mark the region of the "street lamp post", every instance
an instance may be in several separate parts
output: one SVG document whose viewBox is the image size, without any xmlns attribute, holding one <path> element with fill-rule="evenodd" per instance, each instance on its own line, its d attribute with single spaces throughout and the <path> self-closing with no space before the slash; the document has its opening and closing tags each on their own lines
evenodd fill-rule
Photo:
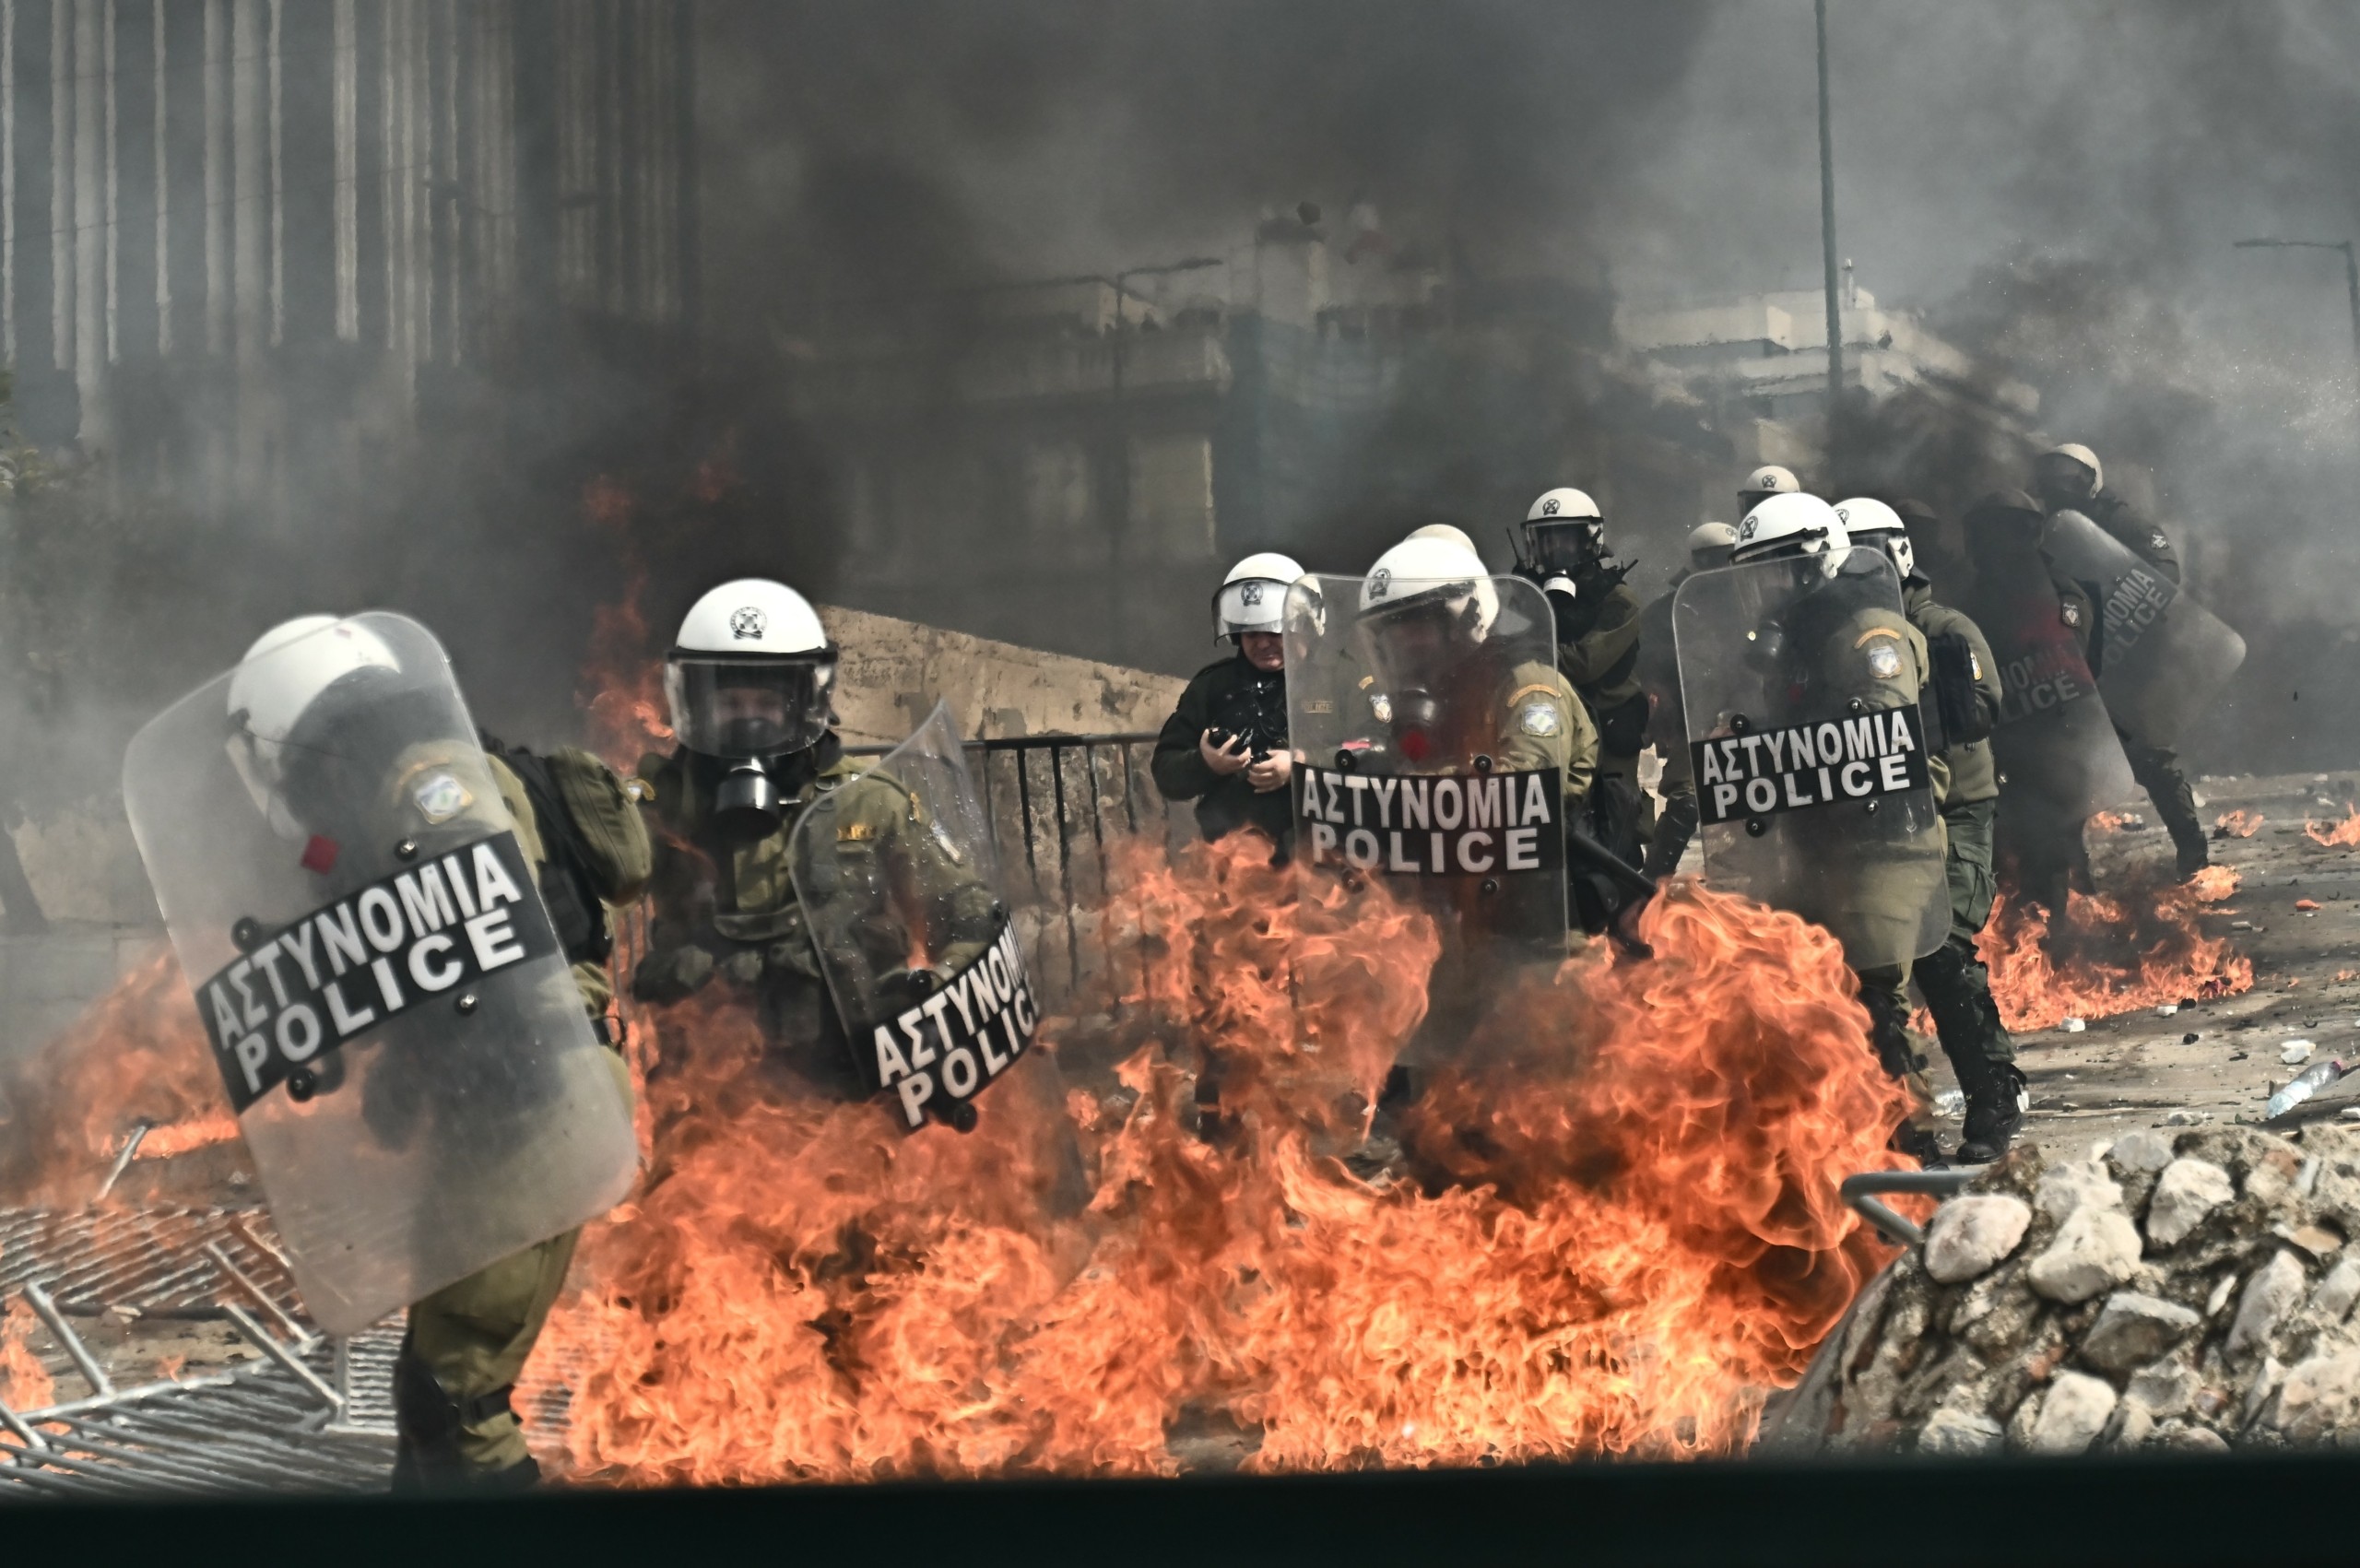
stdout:
<svg viewBox="0 0 2360 1568">
<path fill-rule="evenodd" d="M 2286 239 L 2265 237 L 2235 241 L 2233 248 L 2292 248 L 2330 250 L 2342 253 L 2344 263 L 2354 339 L 2356 377 L 2360 377 L 2360 256 L 2355 256 L 2355 242 L 2348 240 L 2335 242 Z"/>
</svg>

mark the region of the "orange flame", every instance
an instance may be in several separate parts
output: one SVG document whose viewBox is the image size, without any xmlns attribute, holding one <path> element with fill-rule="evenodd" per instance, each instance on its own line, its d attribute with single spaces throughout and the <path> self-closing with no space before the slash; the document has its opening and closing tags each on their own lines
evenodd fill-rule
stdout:
<svg viewBox="0 0 2360 1568">
<path fill-rule="evenodd" d="M 2360 809 L 2347 801 L 2347 818 L 2334 823 L 2323 832 L 2319 823 L 2307 819 L 2304 830 L 2306 834 L 2316 843 L 2331 847 L 2360 847 Z"/>
<path fill-rule="evenodd" d="M 2097 832 L 2109 833 L 2119 831 L 2130 819 L 2130 814 L 2100 811 L 2092 815 L 2089 823 L 2091 830 Z"/>
<path fill-rule="evenodd" d="M 2266 819 L 2260 813 L 2248 811 L 2239 808 L 2224 812 L 2216 820 L 2216 834 L 2241 839 L 2252 837 Z"/>
<path fill-rule="evenodd" d="M 16 1411 L 41 1409 L 56 1402 L 53 1378 L 29 1345 L 39 1321 L 28 1303 L 20 1297 L 8 1303 L 5 1315 L 0 1315 L 0 1403 Z"/>
<path fill-rule="evenodd" d="M 632 525 L 638 508 L 634 496 L 621 482 L 602 475 L 584 489 L 584 513 L 598 529 L 612 536 L 624 569 L 625 591 L 619 603 L 595 607 L 589 647 L 580 675 L 578 705 L 584 709 L 591 749 L 627 775 L 635 771 L 643 754 L 669 744 L 672 738 L 659 664 L 653 659 L 649 628 L 643 602 L 650 580 L 647 565 L 637 550 Z"/>
<path fill-rule="evenodd" d="M 540 1366 L 588 1353 L 566 1440 L 580 1472 L 634 1484 L 1013 1473 L 1168 1473 L 1184 1467 L 1190 1432 L 1223 1433 L 1261 1469 L 1437 1464 L 1587 1454 L 1729 1453 L 1748 1441 L 1764 1388 L 1791 1378 L 1884 1254 L 1835 1196 L 1844 1173 L 1895 1164 L 1882 1146 L 1903 1106 L 1866 1044 L 1867 1019 L 1835 941 L 1795 919 L 1682 883 L 1646 913 L 1653 963 L 1621 964 L 1594 950 L 1515 992 L 1399 1129 L 1412 1182 L 1336 1157 L 1359 1146 L 1396 1053 L 1422 1020 L 1438 943 L 1431 921 L 1371 887 L 1293 881 L 1248 840 L 1182 855 L 1122 846 L 1123 889 L 1103 912 L 1123 1008 L 1043 1025 L 1069 1081 L 1063 1095 L 1015 1079 L 993 1089 L 976 1133 L 901 1135 L 876 1104 L 832 1104 L 797 1091 L 741 1006 L 699 998 L 655 1018 L 661 1046 L 647 1080 L 655 1157 L 644 1192 L 585 1243 L 586 1288 L 553 1317 Z"/>
<path fill-rule="evenodd" d="M 2068 1017 L 2102 1018 L 2192 998 L 2201 1000 L 2249 991 L 2254 980 L 2252 962 L 2225 937 L 2206 937 L 2196 922 L 2199 910 L 2226 899 L 2237 890 L 2237 873 L 2230 867 L 2206 867 L 2186 884 L 2098 897 L 2069 891 L 2066 919 L 2055 924 L 2043 907 L 2002 892 L 1977 942 L 2004 1024 L 2013 1031 L 2046 1031 Z"/>
<path fill-rule="evenodd" d="M 0 1098 L 0 1195 L 10 1202 L 79 1207 L 87 1203 L 135 1126 L 150 1126 L 138 1152 L 143 1159 L 162 1159 L 238 1136 L 199 1018 L 171 954 L 166 950 L 128 973 L 51 1043 L 13 1069 L 10 1090 Z"/>
</svg>

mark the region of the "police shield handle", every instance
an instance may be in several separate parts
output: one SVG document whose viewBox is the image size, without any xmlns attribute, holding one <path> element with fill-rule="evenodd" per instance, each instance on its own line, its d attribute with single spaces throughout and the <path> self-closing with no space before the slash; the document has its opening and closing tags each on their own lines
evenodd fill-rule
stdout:
<svg viewBox="0 0 2360 1568">
<path fill-rule="evenodd" d="M 1929 787 L 1922 712 L 1909 705 L 1768 730 L 1740 729 L 1692 742 L 1692 758 L 1699 788 L 1701 820 L 1709 824 L 1847 802 L 1870 802 Z"/>
<path fill-rule="evenodd" d="M 927 999 L 870 1025 L 869 1066 L 879 1088 L 892 1091 L 907 1128 L 915 1131 L 933 1114 L 966 1130 L 974 1119 L 955 1114 L 1022 1056 L 1032 1043 L 1038 1022 L 1037 1006 L 1014 929 L 1004 921 L 985 951 L 955 973 Z"/>
</svg>

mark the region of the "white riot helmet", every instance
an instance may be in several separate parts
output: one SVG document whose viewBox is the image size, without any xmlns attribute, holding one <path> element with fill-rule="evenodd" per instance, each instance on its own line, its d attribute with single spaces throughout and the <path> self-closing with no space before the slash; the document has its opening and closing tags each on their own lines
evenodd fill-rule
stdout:
<svg viewBox="0 0 2360 1568">
<path fill-rule="evenodd" d="M 1592 565 L 1605 554 L 1603 516 L 1594 499 L 1579 489 L 1562 487 L 1546 491 L 1530 505 L 1523 527 L 1526 566 L 1542 572 L 1574 574 Z"/>
<path fill-rule="evenodd" d="M 1361 647 L 1379 688 L 1371 705 L 1380 722 L 1405 725 L 1411 733 L 1424 734 L 1450 670 L 1465 662 L 1469 649 L 1486 641 L 1501 609 L 1497 589 L 1478 556 L 1445 539 L 1407 539 L 1382 554 L 1363 582 L 1356 631 Z"/>
<path fill-rule="evenodd" d="M 295 841 L 310 831 L 297 817 L 287 796 L 291 746 L 300 726 L 318 713 L 331 690 L 400 676 L 399 662 L 388 643 L 361 625 L 323 613 L 289 619 L 266 632 L 247 649 L 228 687 L 229 757 L 257 807 L 281 836 Z"/>
<path fill-rule="evenodd" d="M 1470 536 L 1456 525 L 1446 524 L 1429 524 L 1416 528 L 1405 536 L 1405 540 L 1433 539 L 1455 544 L 1479 558 L 1481 553 Z"/>
<path fill-rule="evenodd" d="M 743 578 L 722 584 L 702 596 L 687 614 L 667 664 L 666 690 L 677 738 L 690 751 L 725 759 L 758 759 L 802 750 L 819 742 L 828 727 L 839 655 L 811 606 L 803 596 L 778 582 Z"/>
<path fill-rule="evenodd" d="M 2068 442 L 2041 454 L 2035 466 L 2045 498 L 2057 503 L 2069 504 L 2086 501 L 2096 496 L 2103 487 L 2103 468 L 2094 452 L 2084 444 Z M 2072 467 L 2073 464 L 2087 474 L 2085 487 Z"/>
<path fill-rule="evenodd" d="M 1772 495 L 1751 511 L 1739 525 L 1732 559 L 1735 563 L 1803 556 L 1824 556 L 1834 562 L 1848 552 L 1850 543 L 1845 525 L 1833 507 L 1820 498 L 1800 493 Z"/>
<path fill-rule="evenodd" d="M 1774 495 L 1800 493 L 1801 488 L 1796 476 L 1789 468 L 1776 465 L 1766 465 L 1754 469 L 1738 490 L 1740 513 L 1750 513 L 1764 500 Z"/>
<path fill-rule="evenodd" d="M 1693 569 L 1702 572 L 1729 565 L 1737 539 L 1737 531 L 1728 524 L 1709 520 L 1689 533 L 1685 545 Z"/>
<path fill-rule="evenodd" d="M 1861 496 L 1836 503 L 1835 511 L 1850 541 L 1881 550 L 1891 560 L 1902 579 L 1906 581 L 1915 572 L 1914 549 L 1904 519 L 1887 502 Z"/>
<path fill-rule="evenodd" d="M 1233 637 L 1247 632 L 1278 632 L 1281 628 L 1288 587 L 1305 574 L 1297 561 L 1278 552 L 1261 552 L 1245 557 L 1231 569 L 1215 596 L 1216 635 Z"/>
</svg>

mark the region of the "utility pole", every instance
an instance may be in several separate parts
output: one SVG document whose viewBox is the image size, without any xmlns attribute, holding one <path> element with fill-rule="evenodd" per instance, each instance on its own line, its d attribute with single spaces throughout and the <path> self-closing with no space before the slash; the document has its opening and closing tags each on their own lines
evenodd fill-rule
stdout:
<svg viewBox="0 0 2360 1568">
<path fill-rule="evenodd" d="M 2341 253 L 2344 263 L 2354 348 L 2355 375 L 2360 377 L 2360 256 L 2355 256 L 2355 242 L 2350 240 L 2335 242 L 2284 239 L 2267 237 L 2235 241 L 2233 248 L 2289 248 L 2330 250 Z"/>
<path fill-rule="evenodd" d="M 1834 183 L 1826 0 L 1814 0 L 1817 39 L 1819 135 L 1824 283 L 1828 366 L 1827 406 L 1827 443 L 1832 459 L 1844 383 L 1841 312 Z"/>
</svg>

